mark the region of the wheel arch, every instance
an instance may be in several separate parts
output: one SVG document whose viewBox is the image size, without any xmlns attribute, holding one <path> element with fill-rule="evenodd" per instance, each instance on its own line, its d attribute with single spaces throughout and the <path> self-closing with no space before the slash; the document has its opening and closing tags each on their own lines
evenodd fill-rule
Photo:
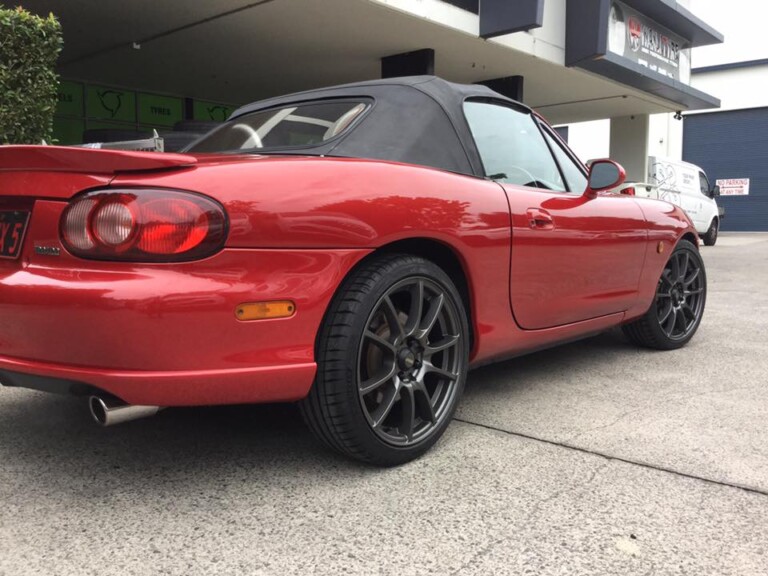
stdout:
<svg viewBox="0 0 768 576">
<path fill-rule="evenodd" d="M 458 252 L 451 246 L 443 242 L 431 238 L 419 237 L 392 242 L 381 247 L 373 254 L 400 252 L 419 256 L 434 263 L 442 269 L 454 282 L 463 302 L 467 316 L 470 335 L 470 350 L 474 351 L 475 335 L 472 306 L 472 296 L 468 274 L 464 263 Z"/>
<path fill-rule="evenodd" d="M 475 326 L 471 283 L 466 264 L 456 248 L 442 241 L 427 237 L 415 237 L 394 241 L 380 246 L 362 259 L 347 272 L 344 279 L 337 288 L 330 302 L 335 300 L 346 280 L 352 274 L 363 264 L 383 254 L 408 254 L 421 257 L 439 266 L 453 281 L 461 297 L 467 315 L 470 343 L 470 359 L 473 355 L 475 350 Z"/>
<path fill-rule="evenodd" d="M 699 244 L 699 239 L 697 235 L 693 232 L 691 231 L 687 231 L 681 236 L 680 240 L 686 240 L 690 242 L 696 247 L 698 248 Z"/>
</svg>

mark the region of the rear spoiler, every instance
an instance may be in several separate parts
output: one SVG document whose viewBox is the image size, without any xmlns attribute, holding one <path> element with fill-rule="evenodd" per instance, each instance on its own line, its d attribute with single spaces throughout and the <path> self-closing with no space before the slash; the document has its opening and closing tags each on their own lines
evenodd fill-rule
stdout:
<svg viewBox="0 0 768 576">
<path fill-rule="evenodd" d="M 120 172 L 131 172 L 161 170 L 193 166 L 198 162 L 195 157 L 182 154 L 95 149 L 72 147 L 31 145 L 0 146 L 0 171 L 37 171 L 70 172 L 97 174 L 114 174 Z"/>
</svg>

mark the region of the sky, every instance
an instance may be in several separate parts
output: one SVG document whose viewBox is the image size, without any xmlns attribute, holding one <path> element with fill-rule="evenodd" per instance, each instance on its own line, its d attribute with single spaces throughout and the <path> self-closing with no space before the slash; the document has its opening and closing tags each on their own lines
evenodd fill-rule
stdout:
<svg viewBox="0 0 768 576">
<path fill-rule="evenodd" d="M 768 59 L 768 44 L 765 40 L 768 17 L 768 0 L 688 0 L 687 5 L 694 14 L 725 35 L 724 43 L 719 45 L 695 48 L 692 57 L 693 68 L 727 63 L 763 59 Z"/>
</svg>

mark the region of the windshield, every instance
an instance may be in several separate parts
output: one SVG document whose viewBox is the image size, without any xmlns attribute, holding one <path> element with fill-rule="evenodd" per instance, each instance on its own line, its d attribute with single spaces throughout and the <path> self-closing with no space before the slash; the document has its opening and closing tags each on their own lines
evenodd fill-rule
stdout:
<svg viewBox="0 0 768 576">
<path fill-rule="evenodd" d="M 367 102 L 345 100 L 305 103 L 277 108 L 245 114 L 227 122 L 222 126 L 191 145 L 186 151 L 199 153 L 214 152 L 239 152 L 266 149 L 316 146 L 343 134 L 370 106 Z"/>
</svg>

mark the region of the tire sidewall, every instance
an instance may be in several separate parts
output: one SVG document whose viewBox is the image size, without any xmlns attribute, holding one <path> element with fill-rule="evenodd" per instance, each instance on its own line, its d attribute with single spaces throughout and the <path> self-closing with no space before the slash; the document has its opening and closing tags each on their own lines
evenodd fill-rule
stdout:
<svg viewBox="0 0 768 576">
<path fill-rule="evenodd" d="M 461 298 L 452 281 L 438 266 L 429 261 L 414 256 L 403 256 L 385 263 L 374 275 L 374 286 L 368 286 L 362 303 L 354 313 L 346 344 L 343 377 L 325 378 L 326 384 L 333 384 L 333 392 L 341 394 L 350 418 L 358 435 L 357 439 L 367 453 L 376 455 L 377 462 L 393 465 L 408 461 L 427 451 L 440 437 L 450 423 L 465 385 L 469 351 L 467 315 Z M 462 365 L 451 405 L 444 413 L 440 422 L 426 437 L 409 446 L 398 446 L 387 443 L 376 434 L 367 420 L 359 394 L 357 378 L 360 350 L 363 343 L 363 334 L 378 303 L 390 288 L 403 280 L 421 277 L 437 284 L 448 296 L 445 305 L 452 306 L 460 324 L 461 334 L 459 355 Z M 353 275 L 337 295 L 343 300 L 347 288 L 359 280 Z M 318 349 L 318 372 L 324 371 L 323 360 L 324 350 Z"/>
<path fill-rule="evenodd" d="M 656 294 L 654 294 L 654 300 L 647 314 L 650 327 L 654 334 L 654 336 L 660 343 L 664 349 L 676 349 L 681 347 L 688 343 L 698 330 L 702 320 L 706 306 L 707 289 L 707 280 L 706 271 L 703 260 L 699 251 L 692 243 L 686 240 L 681 240 L 676 246 L 670 255 L 670 259 L 676 254 L 682 251 L 687 251 L 690 257 L 695 258 L 698 262 L 703 282 L 703 288 L 701 308 L 701 313 L 699 314 L 695 324 L 690 331 L 684 338 L 678 339 L 672 339 L 667 336 L 659 324 L 656 314 Z"/>
<path fill-rule="evenodd" d="M 719 234 L 719 221 L 714 218 L 704 238 L 704 244 L 707 246 L 714 246 L 718 238 Z"/>
</svg>

